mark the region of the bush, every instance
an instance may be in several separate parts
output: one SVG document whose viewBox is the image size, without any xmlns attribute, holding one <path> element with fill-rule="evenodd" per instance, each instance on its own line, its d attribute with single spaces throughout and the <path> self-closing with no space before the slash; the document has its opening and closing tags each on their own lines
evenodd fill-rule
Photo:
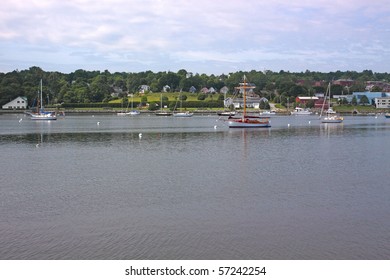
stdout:
<svg viewBox="0 0 390 280">
<path fill-rule="evenodd" d="M 205 100 L 206 99 L 206 95 L 204 94 L 199 94 L 197 98 L 199 100 Z"/>
</svg>

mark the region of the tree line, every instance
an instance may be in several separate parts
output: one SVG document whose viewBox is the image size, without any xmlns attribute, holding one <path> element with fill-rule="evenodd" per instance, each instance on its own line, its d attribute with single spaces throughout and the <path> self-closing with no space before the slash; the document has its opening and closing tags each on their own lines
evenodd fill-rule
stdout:
<svg viewBox="0 0 390 280">
<path fill-rule="evenodd" d="M 138 93 L 142 85 L 148 85 L 151 92 L 161 92 L 164 86 L 169 85 L 170 91 L 177 92 L 181 91 L 189 92 L 191 87 L 195 88 L 198 95 L 203 87 L 209 88 L 213 87 L 217 91 L 226 86 L 229 90 L 230 95 L 234 92 L 234 88 L 241 82 L 245 74 L 248 81 L 256 85 L 254 92 L 262 97 L 282 103 L 289 98 L 293 98 L 300 95 L 312 96 L 316 93 L 325 92 L 327 82 L 339 79 L 351 79 L 356 82 L 347 91 L 364 91 L 366 81 L 390 81 L 390 73 L 375 73 L 369 69 L 361 72 L 351 71 L 340 71 L 325 73 L 308 71 L 296 73 L 285 71 L 274 72 L 269 70 L 263 71 L 254 70 L 247 72 L 240 71 L 233 73 L 219 75 L 193 74 L 182 69 L 175 73 L 170 71 L 160 72 L 145 71 L 136 73 L 126 72 L 119 72 L 111 73 L 107 70 L 103 71 L 88 71 L 80 69 L 68 74 L 52 71 L 45 71 L 35 65 L 27 70 L 17 70 L 6 73 L 0 73 L 0 106 L 19 96 L 25 96 L 30 101 L 36 99 L 40 80 L 43 79 L 43 91 L 46 104 L 86 103 L 107 102 L 115 98 L 121 98 L 130 93 Z M 337 85 L 332 85 L 332 94 L 346 94 L 344 87 Z M 313 86 L 313 81 L 324 81 L 323 85 Z M 113 91 L 118 95 L 112 96 Z"/>
</svg>

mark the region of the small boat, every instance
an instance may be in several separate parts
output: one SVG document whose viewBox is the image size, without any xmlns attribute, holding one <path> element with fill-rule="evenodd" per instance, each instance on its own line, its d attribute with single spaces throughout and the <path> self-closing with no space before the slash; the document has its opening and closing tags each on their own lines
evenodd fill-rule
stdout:
<svg viewBox="0 0 390 280">
<path fill-rule="evenodd" d="M 386 113 L 385 116 L 385 118 L 390 118 L 390 113 Z"/>
<path fill-rule="evenodd" d="M 330 93 L 330 83 L 329 83 L 326 94 L 325 95 L 324 100 L 321 111 L 320 115 L 320 119 L 321 119 L 324 109 L 327 98 L 328 96 L 328 109 L 326 112 L 326 116 L 320 121 L 323 123 L 339 123 L 343 122 L 343 117 L 337 115 L 335 111 L 331 108 L 330 99 L 331 94 Z"/>
<path fill-rule="evenodd" d="M 171 112 L 164 111 L 162 112 L 158 112 L 154 115 L 159 116 L 172 116 L 173 113 Z"/>
<path fill-rule="evenodd" d="M 128 109 L 128 107 L 130 103 L 129 103 L 127 107 L 126 112 L 118 112 L 117 115 L 120 116 L 129 116 L 127 115 L 133 116 L 141 114 L 139 113 L 141 112 L 137 110 L 133 110 L 133 97 L 132 95 L 131 104 L 131 109 L 132 109 L 131 111 L 127 111 Z"/>
<path fill-rule="evenodd" d="M 141 114 L 139 113 L 141 112 L 137 110 L 133 110 L 127 113 L 132 116 L 137 115 Z"/>
<path fill-rule="evenodd" d="M 302 107 L 296 107 L 292 113 L 291 111 L 291 115 L 310 115 L 313 113 L 310 110 L 301 108 Z"/>
<path fill-rule="evenodd" d="M 244 82 L 239 84 L 241 85 L 235 88 L 243 92 L 243 98 L 244 102 L 243 115 L 239 117 L 230 116 L 227 121 L 228 123 L 229 128 L 250 128 L 271 127 L 270 122 L 268 117 L 264 117 L 247 115 L 246 110 L 246 92 L 248 89 L 252 89 L 256 87 L 254 86 L 249 84 L 246 80 L 246 76 L 244 75 Z"/>
<path fill-rule="evenodd" d="M 337 116 L 331 116 L 327 115 L 329 116 L 324 117 L 321 122 L 324 123 L 339 123 L 343 122 L 343 117 Z"/>
<path fill-rule="evenodd" d="M 160 111 L 155 114 L 157 116 L 172 116 L 173 113 L 172 112 L 164 111 L 163 108 L 162 99 L 162 95 L 161 93 L 161 97 L 160 100 L 161 98 L 160 105 Z"/>
<path fill-rule="evenodd" d="M 222 112 L 221 112 L 216 113 L 220 116 L 233 116 L 237 113 L 234 111 L 224 111 Z"/>
<path fill-rule="evenodd" d="M 272 111 L 265 111 L 260 113 L 260 115 L 275 115 L 276 113 L 276 111 L 274 110 L 270 110 Z"/>
<path fill-rule="evenodd" d="M 173 113 L 174 118 L 175 117 L 192 117 L 193 115 L 194 114 L 188 111 L 184 112 Z"/>
<path fill-rule="evenodd" d="M 41 78 L 40 85 L 40 91 L 38 99 L 37 110 L 37 112 L 28 113 L 30 114 L 30 119 L 33 120 L 57 120 L 57 117 L 56 112 L 52 111 L 45 111 L 43 105 L 42 92 L 42 80 Z"/>
<path fill-rule="evenodd" d="M 176 113 L 174 111 L 173 116 L 176 117 L 192 117 L 193 115 L 194 114 L 188 111 L 183 112 L 182 109 L 182 102 L 181 95 L 179 96 L 180 102 L 180 111 Z"/>
</svg>

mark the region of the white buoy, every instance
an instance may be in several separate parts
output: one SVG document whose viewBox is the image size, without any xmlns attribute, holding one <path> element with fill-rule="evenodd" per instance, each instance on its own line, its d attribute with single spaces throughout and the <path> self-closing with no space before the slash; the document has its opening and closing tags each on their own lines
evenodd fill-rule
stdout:
<svg viewBox="0 0 390 280">
<path fill-rule="evenodd" d="M 22 122 L 22 117 L 19 121 L 19 123 Z"/>
<path fill-rule="evenodd" d="M 290 127 L 290 124 L 288 124 L 288 127 Z"/>
<path fill-rule="evenodd" d="M 98 127 L 100 124 L 100 122 L 97 122 Z"/>
<path fill-rule="evenodd" d="M 142 133 L 138 133 L 140 134 L 138 135 L 140 140 L 142 137 Z"/>
<path fill-rule="evenodd" d="M 214 125 L 214 129 L 217 129 L 217 125 Z"/>
<path fill-rule="evenodd" d="M 311 124 L 311 121 L 309 121 L 309 124 Z"/>
<path fill-rule="evenodd" d="M 39 144 L 40 143 L 36 144 L 36 148 L 39 148 Z"/>
</svg>

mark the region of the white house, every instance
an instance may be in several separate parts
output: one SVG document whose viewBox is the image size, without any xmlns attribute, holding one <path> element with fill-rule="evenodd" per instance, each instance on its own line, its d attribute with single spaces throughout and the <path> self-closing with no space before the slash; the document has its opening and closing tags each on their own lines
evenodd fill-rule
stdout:
<svg viewBox="0 0 390 280">
<path fill-rule="evenodd" d="M 263 100 L 263 102 L 268 102 L 268 99 L 264 98 L 247 98 L 246 103 L 246 107 L 249 108 L 253 108 L 258 109 L 260 108 L 260 104 Z M 234 106 L 235 109 L 243 108 L 244 106 L 244 102 L 243 98 L 237 98 L 232 102 Z M 227 102 L 225 99 L 225 107 L 227 103 Z"/>
<path fill-rule="evenodd" d="M 386 109 L 390 108 L 390 97 L 378 97 L 374 99 L 375 101 L 376 108 L 386 108 Z"/>
<path fill-rule="evenodd" d="M 27 98 L 25 97 L 20 97 L 20 96 L 2 106 L 2 109 L 26 109 L 28 105 Z"/>
<path fill-rule="evenodd" d="M 145 93 L 149 91 L 150 91 L 150 86 L 146 85 L 141 85 L 140 88 L 139 93 Z"/>
<path fill-rule="evenodd" d="M 168 92 L 172 89 L 171 88 L 169 85 L 165 85 L 162 90 L 164 91 L 162 92 Z"/>
</svg>

